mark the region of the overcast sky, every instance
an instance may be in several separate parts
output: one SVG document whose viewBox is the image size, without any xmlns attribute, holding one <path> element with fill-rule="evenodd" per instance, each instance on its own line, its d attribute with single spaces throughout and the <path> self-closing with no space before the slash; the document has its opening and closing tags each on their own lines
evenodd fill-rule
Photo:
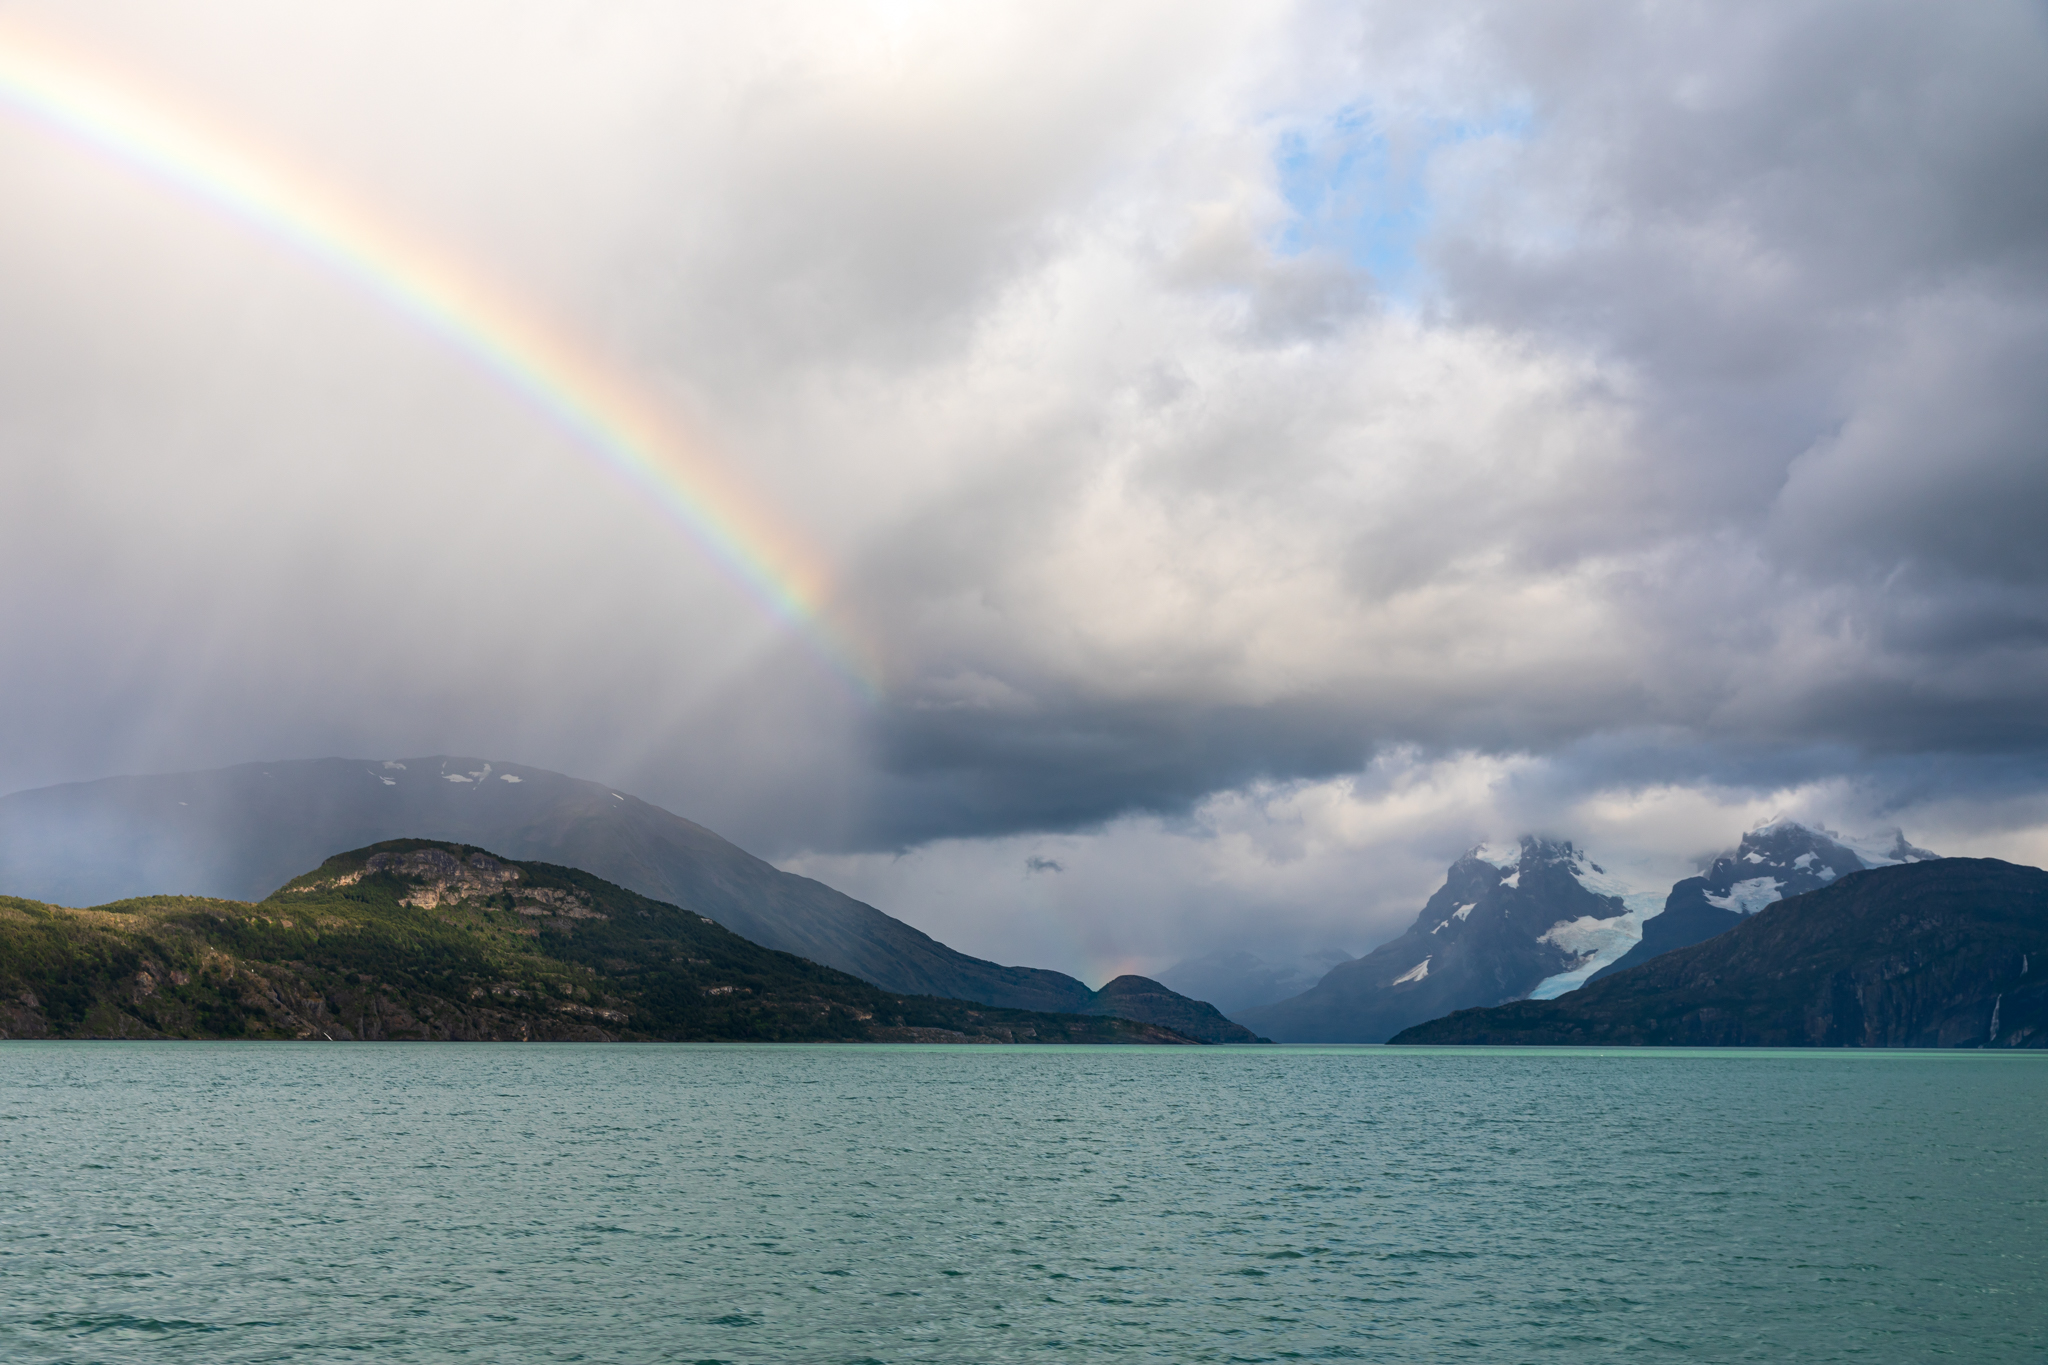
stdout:
<svg viewBox="0 0 2048 1365">
<path fill-rule="evenodd" d="M 0 37 L 31 31 L 360 202 L 544 316 L 695 439 L 830 571 L 830 618 L 878 668 L 869 697 L 540 409 L 355 277 L 178 184 L 0 103 L 0 788 L 283 757 L 451 752 L 541 765 L 625 786 L 978 953 L 1100 976 L 1222 945 L 1365 948 L 1406 922 L 1463 847 L 1533 829 L 1569 837 L 1656 882 L 1780 811 L 1856 832 L 1896 823 L 1938 851 L 2048 860 L 2048 10 L 2037 4 L 1062 5 L 63 4 L 0 9 Z"/>
</svg>

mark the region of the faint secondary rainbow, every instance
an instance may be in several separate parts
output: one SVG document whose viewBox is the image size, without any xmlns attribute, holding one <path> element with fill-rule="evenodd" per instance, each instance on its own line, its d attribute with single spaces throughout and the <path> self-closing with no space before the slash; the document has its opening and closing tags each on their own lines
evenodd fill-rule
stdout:
<svg viewBox="0 0 2048 1365">
<path fill-rule="evenodd" d="M 365 206 L 166 97 L 13 24 L 0 21 L 0 101 L 257 226 L 364 285 L 502 380 L 631 484 L 653 498 L 720 567 L 793 628 L 865 697 L 878 695 L 879 682 L 874 664 L 824 620 L 828 576 L 823 563 L 730 475 L 680 436 L 655 408 L 593 356 L 449 257 L 370 212 Z"/>
</svg>

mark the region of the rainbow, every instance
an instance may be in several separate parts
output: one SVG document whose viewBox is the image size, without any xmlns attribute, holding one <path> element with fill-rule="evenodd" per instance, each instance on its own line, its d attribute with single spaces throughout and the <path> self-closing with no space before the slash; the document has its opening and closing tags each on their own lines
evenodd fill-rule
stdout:
<svg viewBox="0 0 2048 1365">
<path fill-rule="evenodd" d="M 13 22 L 0 21 L 0 104 L 83 142 L 275 237 L 365 288 L 492 374 L 574 439 L 574 444 L 656 503 L 721 568 L 809 643 L 831 667 L 870 700 L 880 692 L 876 668 L 825 620 L 829 577 L 821 558 L 602 361 L 452 259 L 339 191 L 124 74 L 118 75 Z"/>
</svg>

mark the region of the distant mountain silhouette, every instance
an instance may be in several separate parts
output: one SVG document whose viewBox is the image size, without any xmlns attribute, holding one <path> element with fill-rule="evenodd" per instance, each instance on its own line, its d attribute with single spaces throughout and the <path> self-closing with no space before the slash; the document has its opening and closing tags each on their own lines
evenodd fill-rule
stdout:
<svg viewBox="0 0 2048 1365">
<path fill-rule="evenodd" d="M 1272 962 L 1244 948 L 1223 948 L 1179 962 L 1157 974 L 1160 982 L 1182 995 L 1210 1002 L 1228 1016 L 1294 996 L 1311 987 L 1334 967 L 1351 960 L 1351 955 L 1339 949 L 1327 948 L 1303 954 L 1287 954 Z"/>
<path fill-rule="evenodd" d="M 1852 872 L 1812 891 L 1772 904 L 1715 938 L 1674 951 L 1558 998 L 1467 1010 L 1409 1028 L 1391 1040 L 1399 1044 L 1909 1047 L 2048 1047 L 2048 872 L 1989 859 L 1943 859 Z"/>
<path fill-rule="evenodd" d="M 522 765 L 464 757 L 434 756 L 399 760 L 321 759 L 252 764 L 211 771 L 118 778 L 37 789 L 0 798 L 0 893 L 77 906 L 166 891 L 251 901 L 336 852 L 394 838 L 426 838 L 491 848 L 504 856 L 579 868 L 659 901 L 697 911 L 752 941 L 854 974 L 894 992 L 969 1000 L 1007 1008 L 1068 1013 L 1108 1013 L 1089 986 L 1061 972 L 998 964 L 959 953 L 916 929 L 817 881 L 781 871 L 694 822 L 604 785 Z M 1255 1036 L 1197 1001 L 1138 992 L 1123 999 L 1124 1009 L 1157 1009 L 1205 1032 L 1204 1042 L 1251 1042 Z"/>
</svg>

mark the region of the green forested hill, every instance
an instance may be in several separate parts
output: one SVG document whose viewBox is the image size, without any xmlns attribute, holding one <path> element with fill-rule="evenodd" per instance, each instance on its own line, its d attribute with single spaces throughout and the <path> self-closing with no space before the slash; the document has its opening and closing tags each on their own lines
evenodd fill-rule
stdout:
<svg viewBox="0 0 2048 1365">
<path fill-rule="evenodd" d="M 1119 1018 L 1038 1013 L 886 991 L 848 974 L 755 944 L 694 913 L 652 900 L 575 869 L 507 860 L 467 845 L 396 839 L 337 856 L 256 903 L 169 896 L 139 898 L 81 910 L 0 896 L 0 1037 L 254 1038 L 293 1039 L 910 1041 L 1188 1043 L 1181 1033 Z"/>
</svg>

